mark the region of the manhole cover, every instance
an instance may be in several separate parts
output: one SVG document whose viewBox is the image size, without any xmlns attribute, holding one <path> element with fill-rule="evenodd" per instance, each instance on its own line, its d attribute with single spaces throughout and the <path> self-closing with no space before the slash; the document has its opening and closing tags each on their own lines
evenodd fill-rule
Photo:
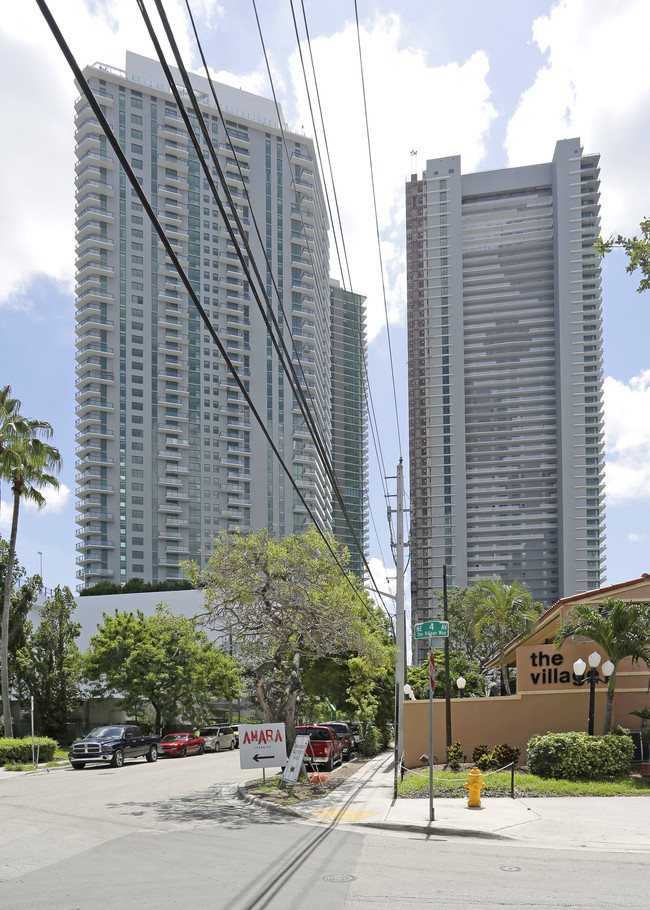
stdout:
<svg viewBox="0 0 650 910">
<path fill-rule="evenodd" d="M 346 883 L 355 880 L 355 876 L 344 874 L 333 874 L 331 875 L 327 875 L 323 877 L 324 881 L 335 883 Z"/>
<path fill-rule="evenodd" d="M 505 866 L 500 866 L 501 871 L 510 872 L 516 872 L 521 871 L 520 867 L 507 865 L 503 865 Z"/>
</svg>

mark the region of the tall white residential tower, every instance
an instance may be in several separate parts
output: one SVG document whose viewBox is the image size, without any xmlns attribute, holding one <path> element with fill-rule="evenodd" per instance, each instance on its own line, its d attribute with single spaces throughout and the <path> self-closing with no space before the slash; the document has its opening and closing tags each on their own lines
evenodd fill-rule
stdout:
<svg viewBox="0 0 650 910">
<path fill-rule="evenodd" d="M 447 565 L 448 584 L 463 586 L 479 578 L 521 579 L 545 607 L 561 597 L 600 586 L 604 552 L 602 369 L 600 266 L 593 244 L 599 235 L 599 156 L 583 154 L 579 139 L 558 141 L 552 163 L 462 175 L 460 156 L 429 160 L 421 179 L 415 174 L 406 185 L 408 301 L 412 602 L 414 623 L 439 615 L 435 592 L 442 589 L 442 566 Z"/>
<path fill-rule="evenodd" d="M 84 96 L 76 104 L 77 381 L 76 414 L 77 445 L 78 573 L 81 588 L 103 579 L 119 583 L 136 576 L 154 582 L 180 576 L 179 561 L 206 558 L 212 537 L 221 529 L 270 527 L 282 535 L 303 530 L 309 516 L 278 462 L 179 279 Z M 195 290 L 244 382 L 258 411 L 320 525 L 332 526 L 332 488 L 308 432 L 251 290 L 159 63 L 128 53 L 125 71 L 97 64 L 83 71 L 141 184 L 167 232 Z M 301 380 L 327 452 L 331 449 L 331 366 L 327 220 L 311 140 L 281 128 L 274 102 L 226 86 L 216 85 L 228 132 L 221 121 L 207 79 L 192 75 L 201 111 L 287 344 L 302 364 Z M 262 253 L 266 253 L 284 305 L 281 309 Z M 261 244 L 251 218 L 254 212 L 261 236 Z"/>
</svg>

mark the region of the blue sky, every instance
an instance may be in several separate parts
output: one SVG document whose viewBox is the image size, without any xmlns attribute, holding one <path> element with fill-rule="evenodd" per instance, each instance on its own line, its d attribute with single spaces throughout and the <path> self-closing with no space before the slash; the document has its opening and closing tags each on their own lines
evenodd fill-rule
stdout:
<svg viewBox="0 0 650 910">
<path fill-rule="evenodd" d="M 645 40 L 650 30 L 650 5 L 644 0 L 567 0 L 557 3 L 530 0 L 460 1 L 450 5 L 359 0 L 358 7 L 388 314 L 396 378 L 402 452 L 407 460 L 405 277 L 403 187 L 412 169 L 422 171 L 427 158 L 461 153 L 464 172 L 549 161 L 557 139 L 580 135 L 586 152 L 601 152 L 602 232 L 631 232 L 650 211 L 647 153 L 650 130 L 650 68 Z M 73 102 L 76 94 L 70 72 L 33 0 L 6 9 L 0 29 L 0 105 L 4 124 L 0 141 L 0 383 L 10 383 L 26 414 L 51 421 L 64 459 L 60 491 L 40 514 L 26 508 L 19 525 L 19 558 L 30 572 L 39 571 L 41 551 L 45 584 L 75 584 L 74 435 L 74 339 Z M 400 450 L 387 363 L 387 339 L 360 87 L 354 5 L 350 0 L 304 0 L 354 289 L 368 296 L 370 378 L 387 474 L 394 475 Z M 650 447 L 650 295 L 639 296 L 619 253 L 605 260 L 603 289 L 607 452 L 607 580 L 610 584 L 649 572 Z M 205 51 L 216 79 L 271 97 L 252 1 L 245 0 L 194 0 L 192 7 Z M 51 0 L 50 8 L 81 65 L 99 61 L 123 68 L 126 49 L 154 56 L 133 0 Z M 289 2 L 259 0 L 257 7 L 278 97 L 290 128 L 313 135 Z M 372 535 L 370 552 L 380 581 L 391 558 L 379 467 L 371 451 L 371 503 L 379 539 Z M 199 71 L 199 59 L 180 0 L 165 3 L 187 65 Z M 7 489 L 2 490 L 0 533 L 8 535 Z"/>
</svg>

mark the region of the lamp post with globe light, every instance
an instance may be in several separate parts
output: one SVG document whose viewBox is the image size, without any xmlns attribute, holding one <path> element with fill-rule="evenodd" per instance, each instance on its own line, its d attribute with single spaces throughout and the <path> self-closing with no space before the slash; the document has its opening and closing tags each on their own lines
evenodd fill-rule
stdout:
<svg viewBox="0 0 650 910">
<path fill-rule="evenodd" d="M 588 730 L 589 735 L 594 735 L 595 690 L 597 682 L 607 684 L 616 666 L 609 660 L 605 661 L 602 666 L 603 678 L 598 673 L 601 657 L 598 652 L 594 651 L 588 656 L 589 670 L 585 677 L 586 663 L 580 658 L 573 663 L 573 685 L 581 686 L 589 683 L 590 687 Z"/>
<path fill-rule="evenodd" d="M 464 691 L 466 684 L 466 679 L 461 676 L 456 679 L 456 685 L 459 691 L 459 697 L 462 698 L 464 693 Z"/>
</svg>

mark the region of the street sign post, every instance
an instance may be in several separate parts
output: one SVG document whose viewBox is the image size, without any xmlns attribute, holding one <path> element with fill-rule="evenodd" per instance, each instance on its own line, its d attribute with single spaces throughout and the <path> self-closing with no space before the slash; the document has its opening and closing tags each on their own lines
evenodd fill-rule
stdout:
<svg viewBox="0 0 650 910">
<path fill-rule="evenodd" d="M 239 741 L 240 763 L 241 769 L 257 769 L 276 768 L 285 766 L 287 762 L 285 723 L 263 723 L 261 724 L 239 724 Z"/>
<path fill-rule="evenodd" d="M 415 639 L 432 638 L 440 637 L 445 638 L 449 636 L 449 623 L 446 621 L 429 621 L 420 623 L 414 625 L 414 635 Z"/>
</svg>

